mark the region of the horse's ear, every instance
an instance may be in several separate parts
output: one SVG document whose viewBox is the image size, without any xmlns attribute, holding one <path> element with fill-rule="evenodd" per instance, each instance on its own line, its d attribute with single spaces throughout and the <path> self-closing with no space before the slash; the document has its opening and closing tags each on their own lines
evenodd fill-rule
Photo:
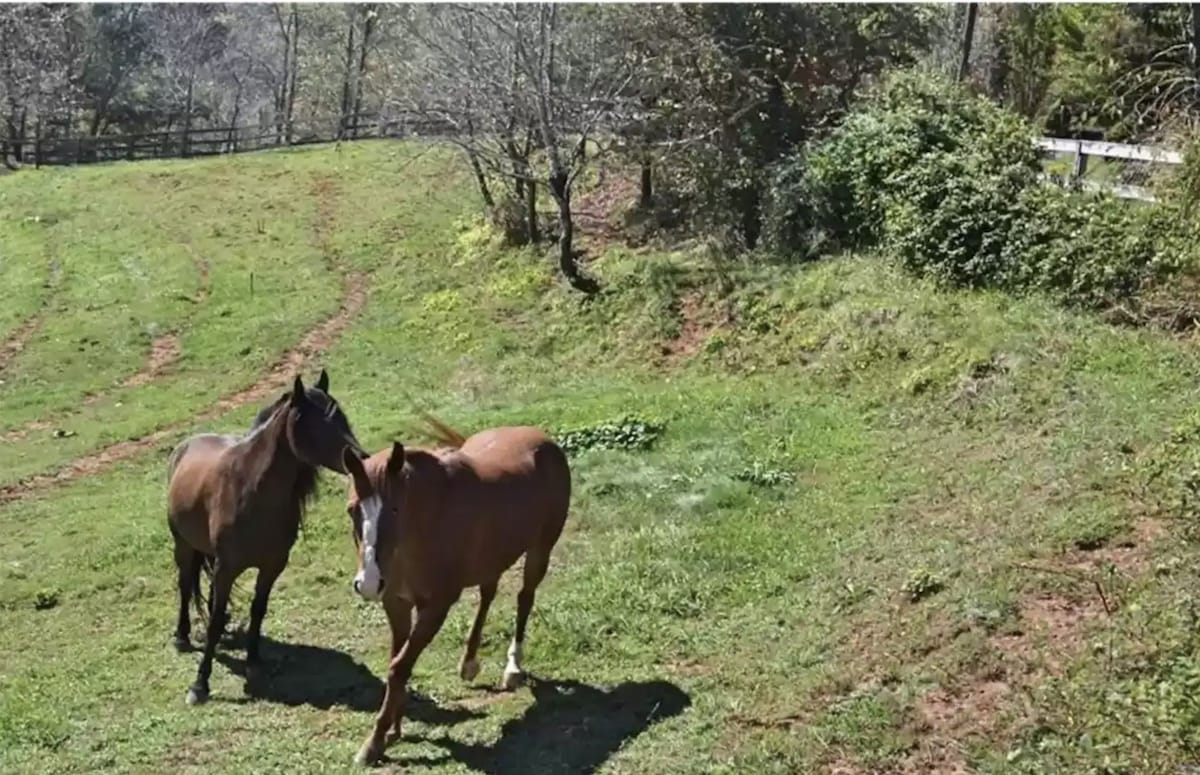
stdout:
<svg viewBox="0 0 1200 775">
<path fill-rule="evenodd" d="M 298 374 L 295 379 L 291 393 L 290 399 L 292 406 L 299 406 L 304 402 L 305 396 L 305 389 L 301 378 Z"/>
<path fill-rule="evenodd" d="M 389 473 L 394 473 L 402 469 L 405 457 L 405 451 L 403 445 L 399 442 L 393 442 L 392 451 L 387 464 L 387 469 Z"/>
<path fill-rule="evenodd" d="M 364 465 L 357 452 L 350 446 L 344 446 L 342 454 L 342 461 L 347 473 L 351 476 L 357 493 L 362 497 L 371 491 L 370 481 L 366 473 Z"/>
<path fill-rule="evenodd" d="M 323 392 L 328 393 L 329 389 L 329 378 L 325 369 L 322 369 L 315 387 Z"/>
</svg>

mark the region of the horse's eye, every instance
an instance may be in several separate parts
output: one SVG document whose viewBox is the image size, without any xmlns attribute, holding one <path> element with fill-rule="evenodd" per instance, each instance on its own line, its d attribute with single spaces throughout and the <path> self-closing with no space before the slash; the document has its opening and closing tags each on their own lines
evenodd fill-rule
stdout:
<svg viewBox="0 0 1200 775">
<path fill-rule="evenodd" d="M 359 507 L 356 505 L 352 505 L 347 508 L 347 511 L 351 519 L 353 532 L 354 536 L 357 541 L 361 541 L 361 513 Z"/>
</svg>

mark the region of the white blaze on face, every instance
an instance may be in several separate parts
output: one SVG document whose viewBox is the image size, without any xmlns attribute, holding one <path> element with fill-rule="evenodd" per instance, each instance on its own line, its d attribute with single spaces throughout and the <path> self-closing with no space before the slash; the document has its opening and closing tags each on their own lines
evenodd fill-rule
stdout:
<svg viewBox="0 0 1200 775">
<path fill-rule="evenodd" d="M 377 559 L 377 544 L 382 507 L 382 501 L 379 495 L 373 495 L 359 503 L 362 522 L 361 527 L 361 566 L 355 578 L 354 589 L 366 600 L 379 600 L 382 587 L 382 579 Z"/>
</svg>

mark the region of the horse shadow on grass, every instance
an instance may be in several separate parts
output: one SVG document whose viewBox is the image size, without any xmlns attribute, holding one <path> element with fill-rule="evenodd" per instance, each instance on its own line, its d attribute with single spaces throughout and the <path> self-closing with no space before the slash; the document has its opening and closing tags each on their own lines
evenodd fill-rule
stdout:
<svg viewBox="0 0 1200 775">
<path fill-rule="evenodd" d="M 446 757 L 408 758 L 396 749 L 404 743 L 393 741 L 392 756 L 402 764 L 443 764 L 451 759 L 476 771 L 490 775 L 537 773 L 560 775 L 577 775 L 594 772 L 628 741 L 641 734 L 660 721 L 679 715 L 691 705 L 691 699 L 679 687 L 666 681 L 628 682 L 607 690 L 573 681 L 529 678 L 529 684 L 535 700 L 523 715 L 505 722 L 495 744 L 466 744 L 444 737 L 426 739 L 447 751 Z"/>
<path fill-rule="evenodd" d="M 234 702 L 263 701 L 292 706 L 306 705 L 324 710 L 339 706 L 366 713 L 377 713 L 383 701 L 384 684 L 370 669 L 344 652 L 319 646 L 289 643 L 262 636 L 260 641 L 261 667 L 248 677 L 243 653 L 236 656 L 218 650 L 216 659 L 232 673 L 245 679 L 245 697 Z M 433 725 L 452 725 L 483 716 L 483 712 L 457 707 L 442 707 L 425 696 L 410 691 L 406 716 Z"/>
</svg>

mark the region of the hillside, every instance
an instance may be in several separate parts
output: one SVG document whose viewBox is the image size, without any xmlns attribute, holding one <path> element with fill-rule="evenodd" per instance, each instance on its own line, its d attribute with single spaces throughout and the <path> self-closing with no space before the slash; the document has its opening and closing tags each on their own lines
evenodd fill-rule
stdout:
<svg viewBox="0 0 1200 775">
<path fill-rule="evenodd" d="M 525 661 L 540 683 L 511 695 L 494 692 L 512 626 L 515 590 L 507 577 L 486 628 L 479 686 L 463 686 L 455 667 L 476 596 L 469 591 L 416 669 L 413 722 L 388 754 L 408 772 L 956 772 L 1164 772 L 1195 757 L 1200 741 L 1192 622 L 1197 558 L 1145 475 L 1192 413 L 1200 358 L 1193 342 L 998 293 L 940 291 L 873 256 L 846 256 L 806 265 L 715 266 L 703 253 L 623 249 L 611 241 L 591 266 L 607 290 L 586 304 L 556 281 L 552 262 L 533 251 L 501 252 L 477 222 L 469 174 L 447 149 L 380 141 L 215 159 L 21 171 L 0 181 L 0 772 L 345 770 L 376 711 L 389 638 L 383 612 L 350 596 L 354 561 L 340 480 L 328 475 L 264 623 L 269 680 L 244 702 L 239 651 L 214 668 L 212 705 L 191 709 L 182 702 L 195 662 L 170 650 L 175 580 L 164 516 L 165 452 L 193 429 L 238 431 L 301 370 L 310 379 L 324 365 L 360 439 L 372 450 L 410 434 L 415 409 L 426 409 L 463 430 L 521 421 L 563 432 L 641 421 L 662 432 L 648 449 L 580 449 L 572 458 L 577 489 L 568 526 L 534 610 Z M 247 578 L 233 617 L 245 618 Z"/>
</svg>

